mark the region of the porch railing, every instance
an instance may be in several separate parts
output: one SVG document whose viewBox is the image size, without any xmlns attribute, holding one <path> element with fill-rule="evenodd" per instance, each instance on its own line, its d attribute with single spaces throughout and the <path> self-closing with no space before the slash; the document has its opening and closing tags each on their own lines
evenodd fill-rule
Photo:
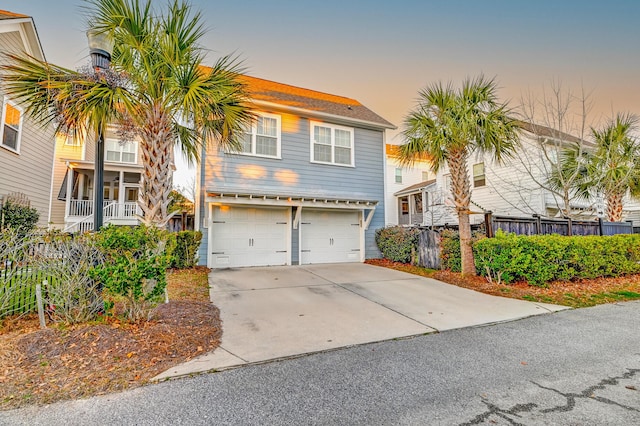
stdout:
<svg viewBox="0 0 640 426">
<path fill-rule="evenodd" d="M 114 201 L 105 200 L 103 203 L 103 212 L 105 218 L 132 218 L 140 214 L 140 210 L 136 202 L 126 202 L 121 204 Z M 93 215 L 93 210 L 94 200 L 71 200 L 69 208 L 69 217 L 85 217 Z"/>
<path fill-rule="evenodd" d="M 136 202 L 127 202 L 120 204 L 113 201 L 105 201 L 105 205 L 103 210 L 104 226 L 118 219 L 133 219 L 137 216 L 141 216 L 141 211 Z M 82 203 L 81 207 L 91 213 L 79 219 L 70 221 L 64 228 L 64 232 L 86 232 L 92 230 L 94 218 L 93 211 L 93 201 L 87 200 L 71 200 L 78 201 Z M 70 212 L 70 217 L 74 216 Z"/>
</svg>

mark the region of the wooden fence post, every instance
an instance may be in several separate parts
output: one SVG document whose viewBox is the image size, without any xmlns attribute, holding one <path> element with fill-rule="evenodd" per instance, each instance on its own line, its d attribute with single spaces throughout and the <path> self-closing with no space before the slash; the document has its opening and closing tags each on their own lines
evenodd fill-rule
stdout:
<svg viewBox="0 0 640 426">
<path fill-rule="evenodd" d="M 604 234 L 603 223 L 603 219 L 600 217 L 598 217 L 598 231 L 600 236 L 603 236 Z"/>
<path fill-rule="evenodd" d="M 485 232 L 487 237 L 489 238 L 493 238 L 494 236 L 493 226 L 492 213 L 491 211 L 487 211 L 489 212 L 485 212 L 484 217 L 485 215 Z"/>
<path fill-rule="evenodd" d="M 46 326 L 45 319 L 43 302 L 42 295 L 42 286 L 38 283 L 36 286 L 36 298 L 40 328 L 45 330 Z M 44 279 L 43 283 L 46 287 L 47 281 Z"/>
<path fill-rule="evenodd" d="M 535 225 L 536 235 L 538 235 L 542 234 L 542 230 L 541 217 L 539 214 L 533 214 L 533 216 L 536 220 Z"/>
</svg>

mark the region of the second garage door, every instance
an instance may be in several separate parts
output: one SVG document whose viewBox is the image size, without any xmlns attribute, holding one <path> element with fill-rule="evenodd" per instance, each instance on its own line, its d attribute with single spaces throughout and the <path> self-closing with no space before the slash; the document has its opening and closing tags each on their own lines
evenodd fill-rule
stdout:
<svg viewBox="0 0 640 426">
<path fill-rule="evenodd" d="M 301 218 L 300 237 L 300 264 L 325 263 L 354 262 L 361 262 L 361 238 L 360 211 L 315 210 L 303 209 Z"/>
<path fill-rule="evenodd" d="M 212 206 L 212 219 L 209 244 L 210 250 L 209 267 L 214 268 L 254 266 L 283 265 L 289 264 L 289 224 L 290 210 L 279 208 L 259 208 L 224 205 L 220 206 Z"/>
</svg>

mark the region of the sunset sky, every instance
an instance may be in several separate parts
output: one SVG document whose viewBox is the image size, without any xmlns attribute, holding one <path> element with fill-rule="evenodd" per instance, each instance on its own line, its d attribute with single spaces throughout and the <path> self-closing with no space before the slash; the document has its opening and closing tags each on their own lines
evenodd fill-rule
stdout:
<svg viewBox="0 0 640 426">
<path fill-rule="evenodd" d="M 249 74 L 266 79 L 354 98 L 399 127 L 405 115 L 414 105 L 418 90 L 437 81 L 458 83 L 467 76 L 481 73 L 498 79 L 501 97 L 516 106 L 524 92 L 538 93 L 554 79 L 562 81 L 564 87 L 579 90 L 581 85 L 590 92 L 593 102 L 592 119 L 596 122 L 620 110 L 640 114 L 640 2 L 636 0 L 582 1 L 563 0 L 412 1 L 344 0 L 305 1 L 301 0 L 244 0 L 228 1 L 198 0 L 191 3 L 203 13 L 208 29 L 204 44 L 210 51 L 209 64 L 221 55 L 235 53 L 243 60 Z M 33 16 L 47 60 L 72 69 L 89 61 L 80 0 L 1 0 L 0 8 Z M 400 144 L 395 132 L 389 132 L 388 139 Z"/>
</svg>

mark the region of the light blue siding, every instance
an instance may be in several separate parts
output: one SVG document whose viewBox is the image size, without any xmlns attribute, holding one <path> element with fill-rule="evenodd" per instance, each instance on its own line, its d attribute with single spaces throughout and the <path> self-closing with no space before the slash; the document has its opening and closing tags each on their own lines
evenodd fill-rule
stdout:
<svg viewBox="0 0 640 426">
<path fill-rule="evenodd" d="M 262 191 L 276 194 L 289 195 L 345 198 L 378 201 L 378 205 L 368 230 L 365 235 L 366 258 L 379 257 L 379 252 L 374 240 L 375 230 L 384 226 L 384 134 L 382 130 L 374 130 L 354 127 L 355 167 L 348 167 L 310 163 L 310 123 L 309 119 L 281 113 L 282 119 L 281 159 L 264 158 L 226 153 L 214 148 L 203 157 L 201 178 L 200 217 L 204 219 L 204 204 L 203 193 L 207 190 L 232 193 L 244 191 L 254 193 Z M 292 229 L 292 262 L 298 262 L 298 231 Z M 205 233 L 201 250 L 201 263 L 206 264 L 207 238 Z"/>
</svg>

